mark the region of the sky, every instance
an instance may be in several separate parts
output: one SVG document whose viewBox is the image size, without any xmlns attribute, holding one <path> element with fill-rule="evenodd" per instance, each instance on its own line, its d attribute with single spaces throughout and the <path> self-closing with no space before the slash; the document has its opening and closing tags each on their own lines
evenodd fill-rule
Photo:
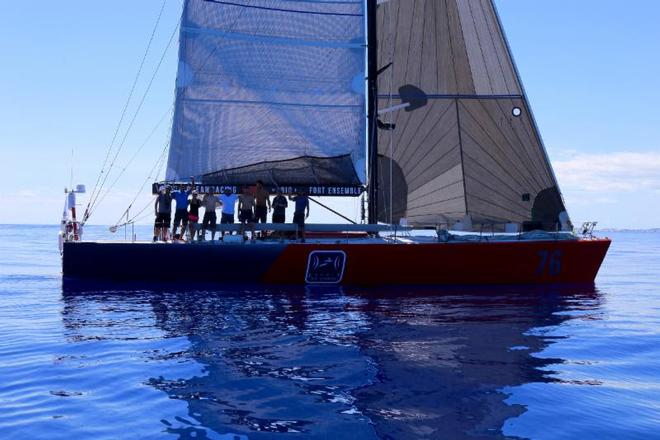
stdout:
<svg viewBox="0 0 660 440">
<path fill-rule="evenodd" d="M 598 221 L 601 227 L 632 228 L 660 227 L 660 70 L 660 1 L 638 0 L 623 5 L 619 0 L 496 0 L 497 6 L 516 62 L 573 222 Z M 61 216 L 65 187 L 79 183 L 94 187 L 163 0 L 133 0 L 93 1 L 85 0 L 13 2 L 0 0 L 0 147 L 1 223 L 57 224 Z M 163 61 L 118 157 L 115 170 L 123 174 L 94 211 L 90 224 L 115 224 L 135 195 L 134 212 L 148 206 L 151 199 L 149 187 L 139 191 L 142 184 L 154 180 L 150 174 L 168 140 L 176 70 L 177 39 L 167 47 L 181 13 L 181 0 L 166 0 L 164 10 L 118 138 L 119 145 L 161 56 Z M 354 219 L 359 215 L 359 201 L 330 202 Z M 335 216 L 312 209 L 312 221 L 336 221 Z M 151 222 L 152 210 L 147 207 L 142 224 Z M 110 175 L 107 186 L 116 179 Z"/>
</svg>

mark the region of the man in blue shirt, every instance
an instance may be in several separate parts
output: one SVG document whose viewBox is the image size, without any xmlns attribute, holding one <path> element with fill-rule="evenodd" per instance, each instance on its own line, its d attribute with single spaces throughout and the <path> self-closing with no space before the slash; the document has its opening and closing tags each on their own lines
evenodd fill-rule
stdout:
<svg viewBox="0 0 660 440">
<path fill-rule="evenodd" d="M 296 235 L 296 239 L 300 237 L 302 242 L 306 241 L 305 240 L 305 220 L 309 215 L 309 198 L 304 192 L 300 192 L 294 196 L 290 196 L 290 200 L 295 201 L 295 209 L 293 219 L 293 223 L 297 225 L 298 227 Z"/>
<path fill-rule="evenodd" d="M 181 224 L 181 236 L 183 236 L 185 232 L 187 226 L 188 220 L 188 211 L 187 211 L 189 200 L 188 202 L 188 197 L 191 193 L 191 189 L 189 186 L 184 192 L 183 185 L 179 186 L 179 190 L 172 193 L 172 197 L 176 204 L 176 208 L 174 217 L 173 230 L 173 235 L 176 235 L 179 224 Z"/>
</svg>

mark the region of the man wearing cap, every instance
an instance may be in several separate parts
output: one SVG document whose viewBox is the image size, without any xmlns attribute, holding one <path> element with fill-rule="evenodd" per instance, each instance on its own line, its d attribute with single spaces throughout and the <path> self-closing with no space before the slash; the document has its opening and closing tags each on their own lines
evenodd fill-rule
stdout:
<svg viewBox="0 0 660 440">
<path fill-rule="evenodd" d="M 169 238 L 169 227 L 171 220 L 171 212 L 172 196 L 170 192 L 170 186 L 168 185 L 164 187 L 160 186 L 160 191 L 157 197 L 154 205 L 156 218 L 154 226 L 154 242 L 158 240 L 167 241 Z"/>
</svg>

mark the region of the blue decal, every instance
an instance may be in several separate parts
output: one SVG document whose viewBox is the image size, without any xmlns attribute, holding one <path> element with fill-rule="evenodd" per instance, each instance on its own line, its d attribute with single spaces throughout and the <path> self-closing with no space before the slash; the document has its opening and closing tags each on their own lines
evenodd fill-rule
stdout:
<svg viewBox="0 0 660 440">
<path fill-rule="evenodd" d="M 342 251 L 311 251 L 308 257 L 308 262 L 305 280 L 308 283 L 322 283 L 335 284 L 340 283 L 343 277 L 346 260 L 346 254 Z"/>
<path fill-rule="evenodd" d="M 536 275 L 542 275 L 547 274 L 551 276 L 558 276 L 561 272 L 561 258 L 562 254 L 560 250 L 556 250 L 552 252 L 546 251 L 542 251 L 538 252 L 540 259 L 539 263 L 536 270 Z"/>
</svg>

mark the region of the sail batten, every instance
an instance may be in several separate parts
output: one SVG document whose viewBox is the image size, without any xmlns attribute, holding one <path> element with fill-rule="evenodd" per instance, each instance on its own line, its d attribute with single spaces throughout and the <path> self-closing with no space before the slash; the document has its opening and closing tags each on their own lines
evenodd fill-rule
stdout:
<svg viewBox="0 0 660 440">
<path fill-rule="evenodd" d="M 403 109 L 381 115 L 384 129 L 379 132 L 380 175 L 379 216 L 381 221 L 396 222 L 403 217 L 413 224 L 459 223 L 466 228 L 487 224 L 522 223 L 530 222 L 541 228 L 555 228 L 565 210 L 554 174 L 537 129 L 492 0 L 390 0 L 379 7 L 378 52 L 380 65 L 392 64 L 379 78 L 379 108 L 391 107 Z"/>
</svg>

